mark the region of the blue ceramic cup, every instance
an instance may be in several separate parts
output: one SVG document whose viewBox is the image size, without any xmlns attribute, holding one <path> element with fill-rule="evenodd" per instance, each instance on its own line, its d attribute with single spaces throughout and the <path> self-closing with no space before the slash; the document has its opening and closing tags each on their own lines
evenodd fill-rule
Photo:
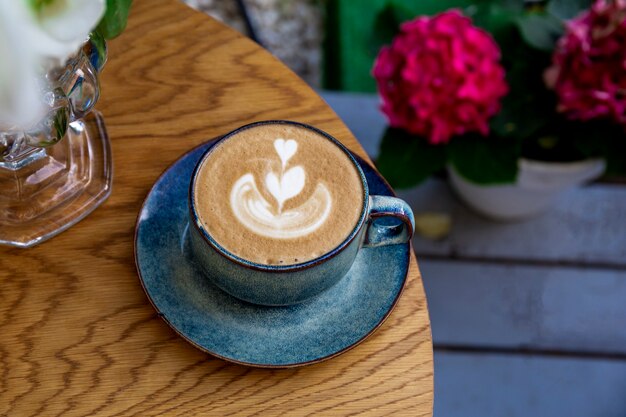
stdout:
<svg viewBox="0 0 626 417">
<path fill-rule="evenodd" d="M 346 239 L 338 246 L 321 256 L 303 263 L 288 265 L 268 265 L 256 263 L 239 257 L 223 248 L 208 232 L 200 220 L 195 206 L 194 189 L 199 169 L 204 161 L 219 143 L 208 149 L 197 164 L 192 176 L 189 195 L 190 221 L 190 243 L 193 259 L 204 272 L 207 278 L 224 291 L 242 300 L 256 304 L 272 306 L 290 305 L 302 302 L 321 293 L 334 285 L 348 272 L 361 248 L 407 243 L 411 237 L 414 229 L 414 219 L 412 211 L 408 204 L 401 199 L 385 196 L 370 195 L 365 175 L 356 160 L 344 146 L 330 135 L 314 127 L 295 122 L 279 121 L 259 122 L 244 126 L 222 137 L 219 141 L 226 141 L 242 130 L 262 124 L 291 124 L 311 130 L 321 135 L 345 152 L 359 174 L 363 185 L 363 208 L 359 218 Z"/>
</svg>

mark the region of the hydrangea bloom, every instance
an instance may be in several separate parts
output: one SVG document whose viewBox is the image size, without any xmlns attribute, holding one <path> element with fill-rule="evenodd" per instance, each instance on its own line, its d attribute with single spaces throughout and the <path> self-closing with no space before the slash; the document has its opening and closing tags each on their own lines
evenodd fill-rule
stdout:
<svg viewBox="0 0 626 417">
<path fill-rule="evenodd" d="M 546 83 L 555 90 L 559 99 L 559 111 L 563 112 L 570 118 L 584 121 L 599 118 L 609 119 L 626 126 L 626 0 L 597 0 L 591 9 L 566 24 L 566 33 L 559 41 L 553 56 L 553 65 L 546 73 Z"/>
<path fill-rule="evenodd" d="M 488 33 L 474 26 L 470 19 L 453 9 L 432 17 L 419 17 L 402 25 L 401 30 L 390 46 L 381 49 L 374 65 L 373 71 L 383 103 L 382 110 L 387 115 L 390 125 L 427 138 L 431 144 L 447 143 L 451 137 L 469 132 L 479 132 L 486 136 L 489 132 L 488 120 L 500 110 L 500 100 L 508 91 L 505 79 L 505 72 L 499 62 L 500 54 L 498 46 Z"/>
</svg>

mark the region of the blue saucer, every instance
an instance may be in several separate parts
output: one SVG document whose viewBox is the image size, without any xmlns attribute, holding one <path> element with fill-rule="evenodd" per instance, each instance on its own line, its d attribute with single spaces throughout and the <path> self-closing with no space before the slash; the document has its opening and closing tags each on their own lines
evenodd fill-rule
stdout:
<svg viewBox="0 0 626 417">
<path fill-rule="evenodd" d="M 182 337 L 203 351 L 232 362 L 256 367 L 291 367 L 315 363 L 338 355 L 357 345 L 374 332 L 390 314 L 400 295 L 406 279 L 410 256 L 410 244 L 406 244 L 362 249 L 349 273 L 334 287 L 312 299 L 301 304 L 285 307 L 263 307 L 241 301 L 223 292 L 202 276 L 190 258 L 187 242 L 188 208 L 187 197 L 192 170 L 202 155 L 215 142 L 210 142 L 194 149 L 175 162 L 157 181 L 145 200 L 137 221 L 135 243 L 135 256 L 138 273 L 145 291 L 159 315 Z M 366 163 L 357 157 L 365 173 L 372 194 L 392 195 L 392 191 L 383 179 Z"/>
</svg>

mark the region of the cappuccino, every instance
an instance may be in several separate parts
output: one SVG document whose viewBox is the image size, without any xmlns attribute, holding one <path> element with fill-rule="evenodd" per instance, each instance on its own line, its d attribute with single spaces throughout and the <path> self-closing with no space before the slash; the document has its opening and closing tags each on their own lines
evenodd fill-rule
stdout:
<svg viewBox="0 0 626 417">
<path fill-rule="evenodd" d="M 344 150 L 322 134 L 302 126 L 286 123 L 255 124 L 228 137 L 213 148 L 199 166 L 194 186 L 194 204 L 199 221 L 211 237 L 227 251 L 250 262 L 266 265 L 292 265 L 312 260 L 338 247 L 353 231 L 363 213 L 365 193 L 360 173 Z"/>
</svg>

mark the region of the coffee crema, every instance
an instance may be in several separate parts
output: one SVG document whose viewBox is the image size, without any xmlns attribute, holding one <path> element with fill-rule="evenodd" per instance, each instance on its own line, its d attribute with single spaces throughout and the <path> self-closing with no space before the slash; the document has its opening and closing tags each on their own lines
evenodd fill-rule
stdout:
<svg viewBox="0 0 626 417">
<path fill-rule="evenodd" d="M 199 167 L 194 187 L 194 202 L 200 223 L 218 244 L 234 255 L 252 262 L 267 265 L 289 265 L 309 261 L 329 252 L 341 244 L 353 230 L 363 211 L 363 186 L 360 175 L 350 158 L 334 143 L 319 133 L 301 126 L 287 123 L 255 125 L 237 132 L 214 147 Z"/>
</svg>

